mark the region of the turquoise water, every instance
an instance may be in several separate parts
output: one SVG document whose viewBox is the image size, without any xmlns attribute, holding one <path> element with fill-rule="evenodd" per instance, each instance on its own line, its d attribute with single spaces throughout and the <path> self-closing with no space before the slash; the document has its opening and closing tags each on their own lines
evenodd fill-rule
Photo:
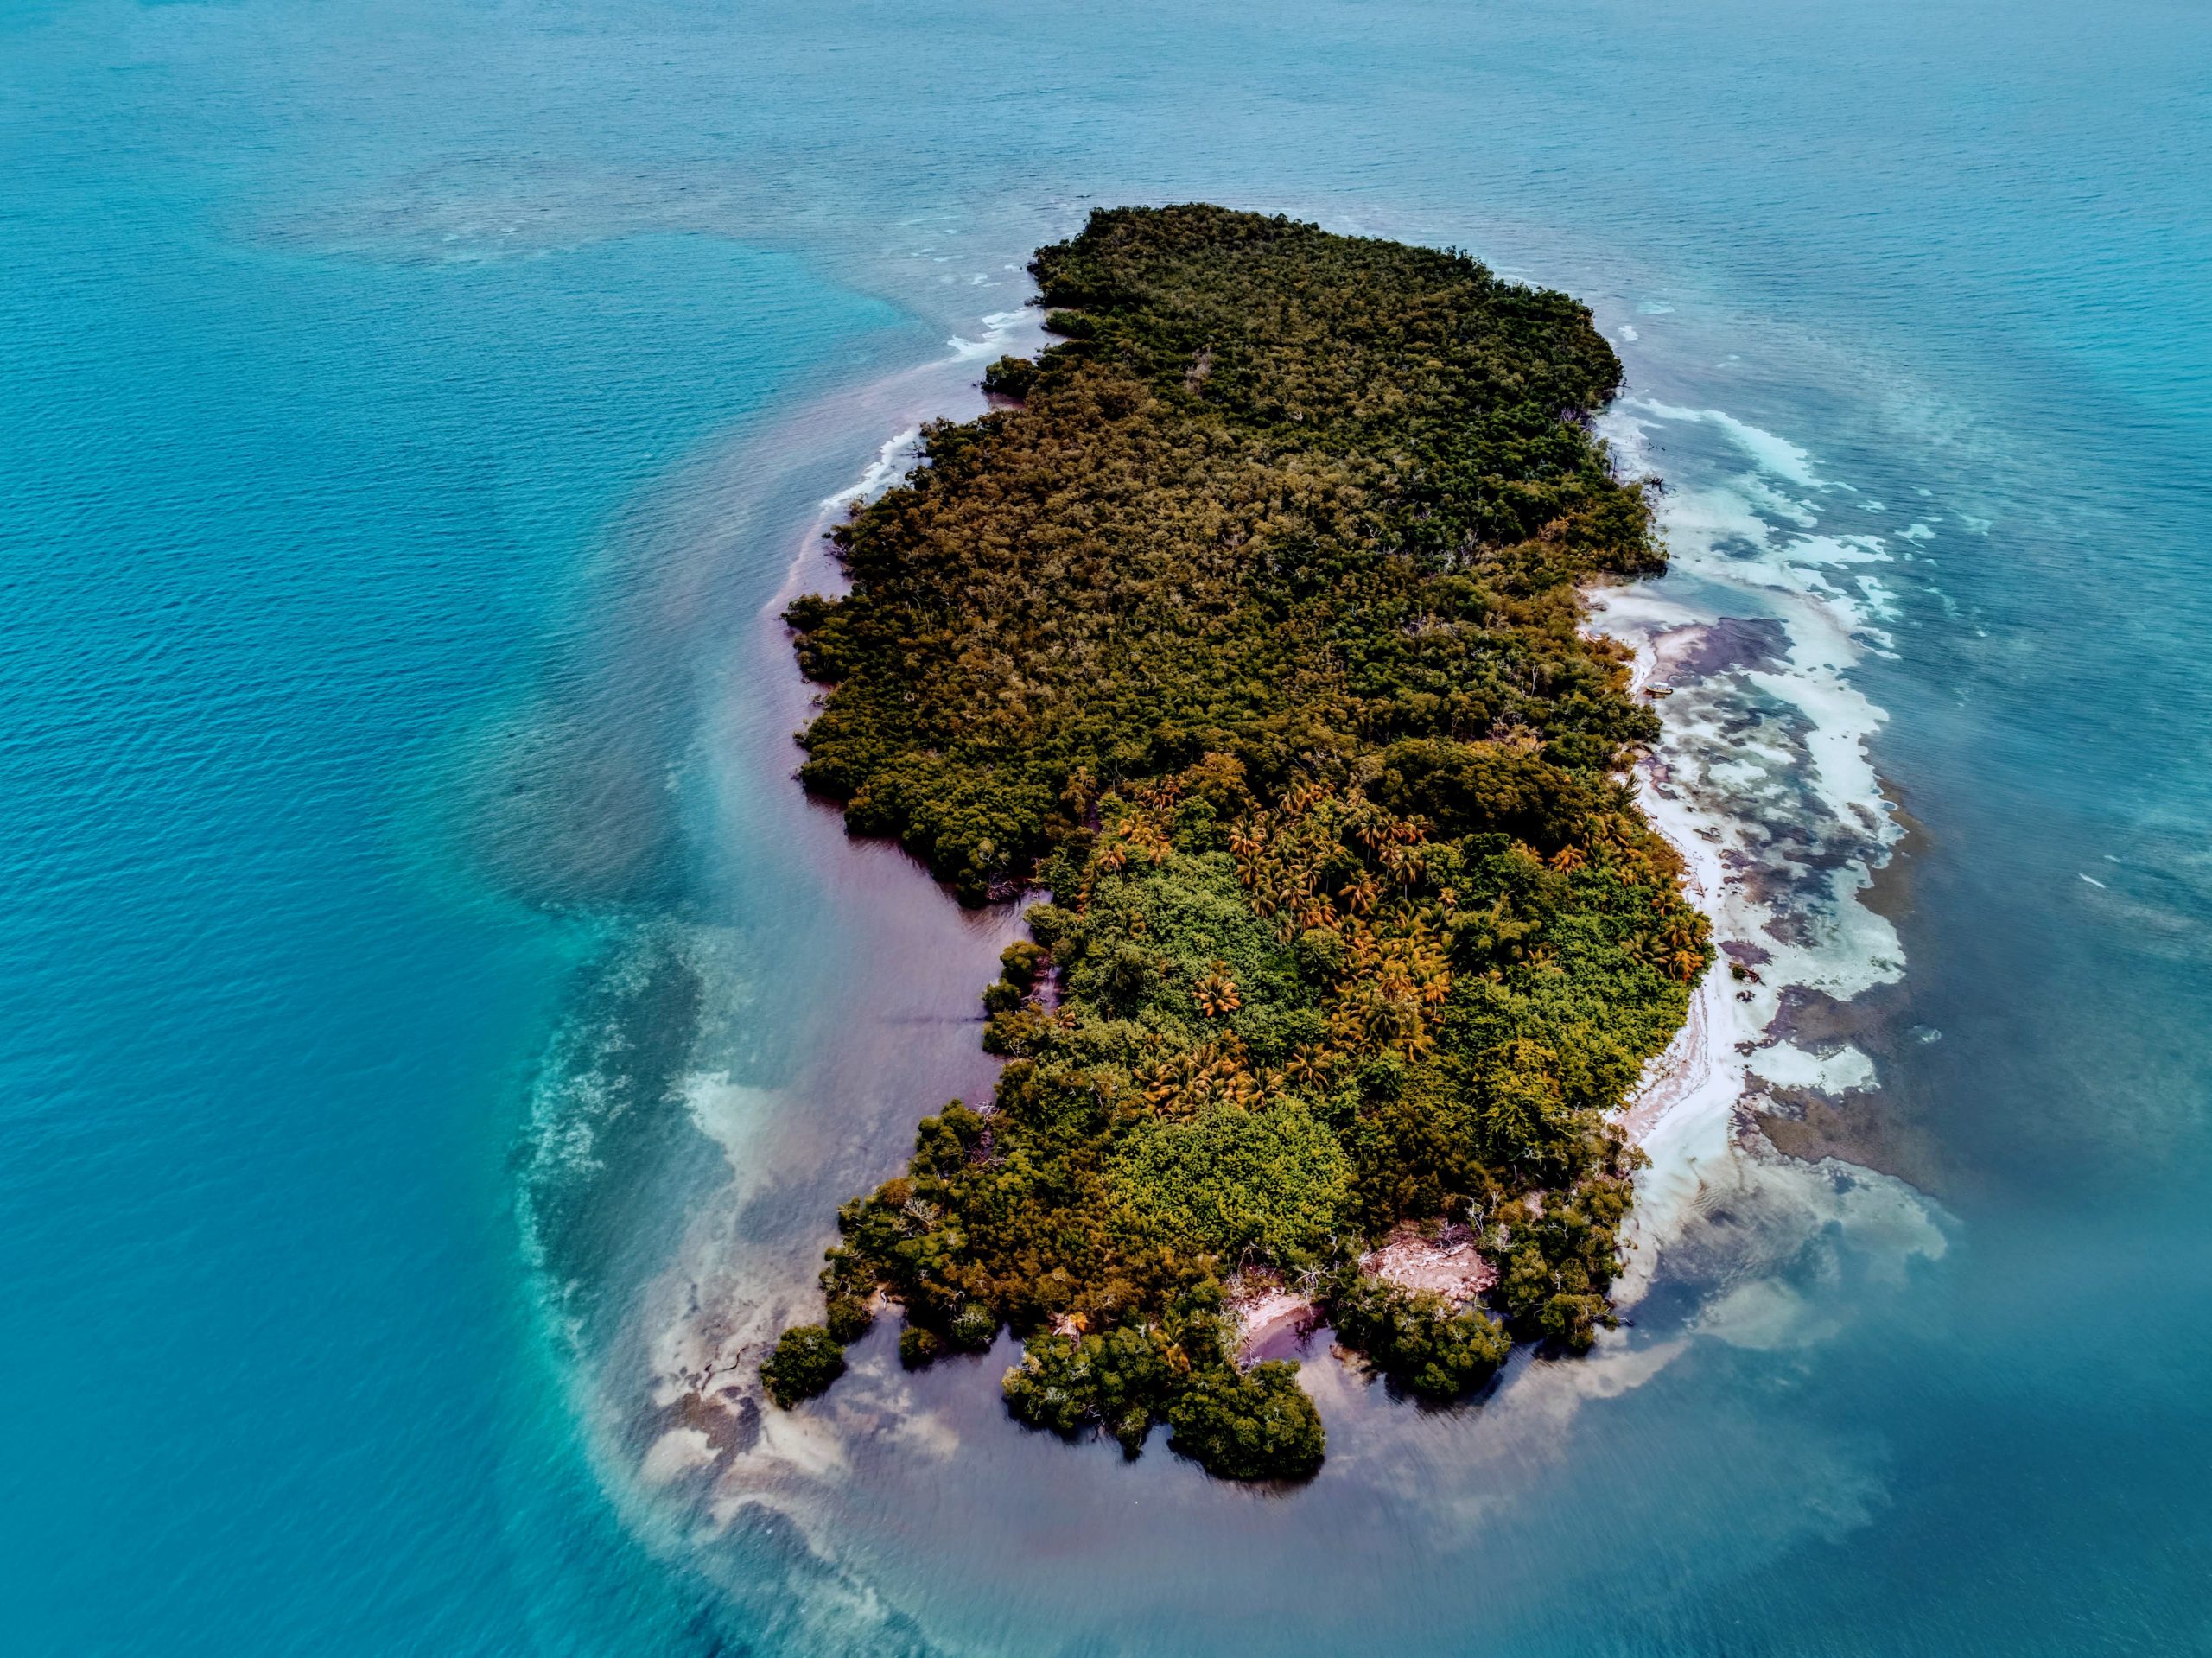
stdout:
<svg viewBox="0 0 2212 1658">
<path fill-rule="evenodd" d="M 2212 1125 L 2207 548 L 2212 548 L 2212 20 L 2197 6 L 1414 4 L 1099 8 L 166 5 L 0 7 L 0 633 L 1 1374 L 0 1629 L 35 1654 L 1408 1651 L 1464 1654 L 2163 1653 L 2209 1649 Z M 1775 950 L 1856 1002 L 1797 1010 L 1793 1048 L 1841 1088 L 1834 1148 L 1872 1172 L 1731 1153 L 1655 1261 L 1632 1330 L 1584 1367 L 1525 1363 L 1480 1406 L 1423 1413 L 1310 1358 L 1333 1455 L 1313 1489 L 1274 1499 L 1215 1487 L 1157 1445 L 1135 1465 L 1007 1425 L 988 1359 L 903 1381 L 875 1339 L 832 1411 L 767 1421 L 735 1407 L 688 1439 L 679 1395 L 803 1286 L 834 1199 L 887 1170 L 922 1109 L 989 1084 L 969 1014 L 1010 916 L 963 916 L 891 851 L 852 846 L 787 780 L 805 703 L 771 617 L 822 510 L 923 416 L 972 411 L 979 354 L 1023 341 L 1021 259 L 1096 203 L 1196 196 L 1445 244 L 1589 298 L 1630 370 L 1616 441 L 1667 477 L 1678 572 L 1639 603 L 1779 627 L 1789 658 L 1715 669 L 1672 697 L 1676 794 L 1730 828 Z M 1887 857 L 1890 934 L 1849 895 Z"/>
</svg>

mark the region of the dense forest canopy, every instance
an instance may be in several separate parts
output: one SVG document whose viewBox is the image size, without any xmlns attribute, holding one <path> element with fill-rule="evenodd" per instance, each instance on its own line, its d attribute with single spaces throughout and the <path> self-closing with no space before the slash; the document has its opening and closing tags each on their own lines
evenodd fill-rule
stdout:
<svg viewBox="0 0 2212 1658">
<path fill-rule="evenodd" d="M 1586 421 L 1617 390 L 1620 366 L 1577 302 L 1498 280 L 1472 258 L 1197 206 L 1104 212 L 1032 264 L 1058 345 L 989 371 L 994 412 L 925 430 L 926 465 L 834 532 L 852 592 L 791 607 L 804 670 L 830 688 L 804 742 L 807 786 L 842 802 L 853 833 L 897 836 L 971 903 L 1035 882 L 1051 892 L 985 996 L 987 1046 L 1009 1058 L 992 1102 L 925 1118 L 906 1172 L 844 1207 L 825 1274 L 827 1321 L 790 1331 L 763 1368 L 773 1397 L 789 1404 L 833 1383 L 880 1292 L 904 1310 L 906 1361 L 988 1346 L 1006 1324 L 1027 1344 L 1005 1394 L 1021 1420 L 1072 1434 L 1102 1426 L 1133 1453 L 1161 1420 L 1177 1449 L 1228 1477 L 1300 1477 L 1319 1465 L 1323 1430 L 1290 1364 L 1243 1365 L 1224 1284 L 1274 1277 L 1312 1295 L 1339 1334 L 1400 1387 L 1445 1400 L 1480 1385 L 1520 1337 L 1579 1351 L 1605 1320 L 1633 1156 L 1611 1120 L 1712 958 L 1702 918 L 1680 898 L 1675 856 L 1642 820 L 1619 774 L 1656 721 L 1629 696 L 1618 651 L 1579 632 L 1579 581 L 1662 569 L 1642 489 L 1615 480 Z M 1459 1301 L 1395 1284 L 1362 1263 L 1385 1236 L 1464 1225 L 1497 1273 L 1488 1295 Z"/>
</svg>

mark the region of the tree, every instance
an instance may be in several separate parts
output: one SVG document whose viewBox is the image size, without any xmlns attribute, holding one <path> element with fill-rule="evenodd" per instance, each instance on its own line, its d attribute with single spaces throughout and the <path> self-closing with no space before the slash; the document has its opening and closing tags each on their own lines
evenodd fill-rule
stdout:
<svg viewBox="0 0 2212 1658">
<path fill-rule="evenodd" d="M 1243 1375 L 1229 1366 L 1215 1367 L 1192 1377 L 1192 1384 L 1177 1398 L 1168 1415 L 1174 1432 L 1170 1447 L 1220 1477 L 1243 1480 L 1303 1480 L 1317 1472 L 1325 1457 L 1325 1433 L 1313 1402 L 1296 1382 L 1296 1366 L 1272 1360 Z"/>
<path fill-rule="evenodd" d="M 823 1326 L 809 1324 L 792 1327 L 783 1333 L 772 1356 L 762 1364 L 761 1375 L 769 1397 L 780 1407 L 789 1409 L 803 1400 L 821 1394 L 846 1370 L 842 1345 Z"/>
</svg>

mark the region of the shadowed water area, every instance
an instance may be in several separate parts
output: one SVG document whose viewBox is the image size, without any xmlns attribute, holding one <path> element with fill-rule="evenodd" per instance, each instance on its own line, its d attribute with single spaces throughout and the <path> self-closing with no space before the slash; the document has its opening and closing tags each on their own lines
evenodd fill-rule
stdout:
<svg viewBox="0 0 2212 1658">
<path fill-rule="evenodd" d="M 2212 974 L 2203 549 L 2210 543 L 2212 26 L 2190 6 L 1150 6 L 1053 16 L 1009 6 L 149 6 L 64 3 L 0 7 L 0 1271 L 12 1494 L 0 1521 L 0 1622 L 12 1651 L 69 1653 L 2169 1653 L 2207 1647 L 2208 1065 Z M 817 537 L 842 499 L 894 479 L 920 420 L 980 412 L 982 362 L 1037 344 L 1023 261 L 1098 205 L 1198 199 L 1444 245 L 1587 300 L 1629 375 L 1603 429 L 1624 469 L 1661 473 L 1672 574 L 1606 602 L 1668 721 L 1646 804 L 1708 861 L 1728 959 L 1700 1026 L 1728 1096 L 1660 1130 L 1630 1325 L 1583 1362 L 1516 1361 L 1482 1400 L 1429 1410 L 1306 1347 L 1331 1458 L 1296 1492 L 1225 1487 L 1153 1442 L 1141 1460 L 1018 1429 L 996 1395 L 1013 1345 L 906 1375 L 883 1321 L 830 1401 L 779 1417 L 730 1378 L 754 1331 L 802 1312 L 836 1203 L 892 1172 L 925 1110 L 989 1089 L 976 997 L 1018 916 L 961 910 L 895 848 L 856 844 L 790 780 L 809 703 L 776 612 L 835 578 Z"/>
</svg>

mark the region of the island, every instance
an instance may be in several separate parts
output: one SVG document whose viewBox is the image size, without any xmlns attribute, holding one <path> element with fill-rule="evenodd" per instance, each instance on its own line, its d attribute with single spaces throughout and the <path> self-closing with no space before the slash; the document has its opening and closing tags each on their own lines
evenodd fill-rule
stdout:
<svg viewBox="0 0 2212 1658">
<path fill-rule="evenodd" d="M 842 804 L 853 835 L 895 837 L 971 905 L 1028 893 L 1027 930 L 982 996 L 984 1045 L 1006 1061 L 988 1104 L 954 1102 L 921 1121 L 906 1172 L 843 1206 L 822 1277 L 825 1318 L 785 1331 L 761 1367 L 768 1395 L 787 1408 L 831 1387 L 880 1311 L 899 1309 L 905 1363 L 989 1348 L 1006 1327 L 1026 1345 L 1002 1385 L 1014 1417 L 1074 1438 L 1103 1430 L 1133 1456 L 1162 1423 L 1173 1450 L 1232 1480 L 1301 1480 L 1322 1464 L 1324 1428 L 1292 1363 L 1252 1356 L 1253 1310 L 1297 1310 L 1402 1393 L 1447 1402 L 1483 1387 L 1519 1341 L 1580 1353 L 1607 1324 L 1637 1160 L 1617 1116 L 1713 957 L 1705 920 L 1681 896 L 1679 858 L 1637 811 L 1628 770 L 1659 724 L 1630 690 L 1624 651 L 1582 630 L 1584 586 L 1662 570 L 1644 485 L 1617 480 L 1589 422 L 1618 390 L 1621 365 L 1579 302 L 1497 277 L 1468 254 L 1332 233 L 1291 219 L 1197 206 L 1103 211 L 1032 264 L 1055 345 L 988 370 L 990 413 L 925 429 L 925 464 L 831 532 L 851 590 L 790 606 L 800 667 L 825 689 L 803 743 L 804 786 Z"/>
</svg>

